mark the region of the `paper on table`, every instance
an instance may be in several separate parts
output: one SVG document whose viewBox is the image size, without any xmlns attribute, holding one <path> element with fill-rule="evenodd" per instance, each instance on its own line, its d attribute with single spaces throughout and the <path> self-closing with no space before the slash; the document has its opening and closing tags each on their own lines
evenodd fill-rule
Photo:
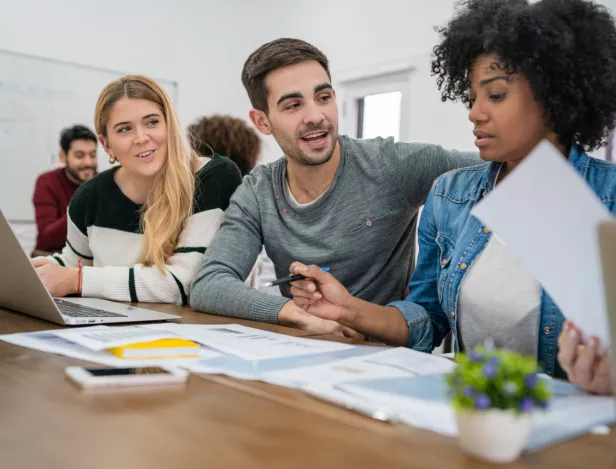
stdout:
<svg viewBox="0 0 616 469">
<path fill-rule="evenodd" d="M 168 324 L 169 325 L 147 326 L 152 329 L 165 328 L 180 335 L 184 338 L 194 341 L 223 352 L 249 360 L 263 360 L 268 359 L 328 352 L 350 348 L 351 345 L 335 342 L 298 338 L 252 328 L 235 324 L 200 326 L 202 325 Z"/>
<path fill-rule="evenodd" d="M 453 362 L 444 358 L 400 347 L 361 356 L 344 359 L 316 365 L 290 368 L 267 373 L 263 373 L 262 379 L 271 383 L 293 386 L 310 383 L 340 383 L 361 380 L 384 378 L 405 377 L 432 374 L 439 374 L 451 371 L 456 366 Z"/>
<path fill-rule="evenodd" d="M 216 357 L 220 353 L 203 348 L 199 349 L 199 358 L 167 358 L 145 359 L 123 359 L 116 357 L 106 350 L 94 351 L 60 337 L 51 330 L 31 333 L 24 333 L 1 335 L 0 340 L 17 345 L 49 353 L 54 353 L 77 359 L 101 364 L 114 367 L 152 366 L 156 365 L 186 367 L 191 363 L 203 359 Z M 89 330 L 104 329 L 111 329 L 104 326 L 94 326 Z"/>
<path fill-rule="evenodd" d="M 471 213 L 479 219 L 507 244 L 510 249 L 539 281 L 566 317 L 572 321 L 584 332 L 585 336 L 594 335 L 606 346 L 610 342 L 597 236 L 598 222 L 614 218 L 578 173 L 550 143 L 544 141 L 537 146 L 519 166 L 490 193 L 474 207 Z"/>
<path fill-rule="evenodd" d="M 390 419 L 450 436 L 457 436 L 457 427 L 454 410 L 447 395 L 444 376 L 434 375 L 412 378 L 385 379 L 341 384 L 334 386 L 336 394 L 320 392 L 323 398 L 327 398 L 329 394 L 339 402 L 346 392 L 352 398 L 352 404 L 357 407 L 359 402 L 364 413 L 387 414 Z M 616 420 L 616 410 L 612 397 L 588 395 L 572 384 L 550 379 L 548 383 L 553 398 L 547 412 L 536 411 L 533 415 L 533 433 L 525 450 L 533 451 L 554 443 L 568 439 L 584 433 L 599 424 L 613 424 Z"/>
<path fill-rule="evenodd" d="M 255 380 L 263 380 L 266 373 L 339 361 L 351 357 L 375 353 L 379 348 L 371 346 L 355 345 L 348 349 L 338 350 L 328 352 L 298 355 L 260 360 L 246 360 L 235 355 L 225 354 L 212 358 L 206 358 L 190 364 L 190 371 L 201 373 L 220 374 L 240 379 Z M 290 382 L 286 382 L 284 386 L 298 387 Z"/>
<path fill-rule="evenodd" d="M 436 355 L 420 352 L 404 347 L 398 347 L 381 352 L 364 358 L 364 360 L 399 368 L 415 375 L 429 375 L 447 373 L 453 371 L 456 365 L 452 360 Z"/>
<path fill-rule="evenodd" d="M 119 327 L 108 328 L 104 330 L 94 330 L 90 328 L 69 329 L 57 330 L 51 331 L 56 335 L 69 341 L 94 351 L 97 351 L 120 346 L 169 338 L 174 338 L 179 337 L 174 333 L 164 329 L 155 329 L 139 326 L 123 326 Z"/>
</svg>

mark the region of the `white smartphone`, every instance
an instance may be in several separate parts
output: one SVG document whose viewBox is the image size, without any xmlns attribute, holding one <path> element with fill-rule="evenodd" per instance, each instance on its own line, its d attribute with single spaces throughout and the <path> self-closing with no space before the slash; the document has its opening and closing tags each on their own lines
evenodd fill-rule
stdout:
<svg viewBox="0 0 616 469">
<path fill-rule="evenodd" d="M 65 370 L 67 377 L 79 386 L 84 389 L 137 386 L 168 385 L 184 384 L 188 378 L 189 372 L 185 370 L 175 368 L 153 367 L 111 368 L 88 368 L 75 366 L 73 367 L 67 367 Z"/>
</svg>

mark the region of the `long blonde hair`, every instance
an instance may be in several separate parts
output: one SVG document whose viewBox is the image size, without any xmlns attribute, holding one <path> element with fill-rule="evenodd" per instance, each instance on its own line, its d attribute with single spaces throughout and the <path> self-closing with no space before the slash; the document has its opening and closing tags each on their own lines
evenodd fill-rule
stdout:
<svg viewBox="0 0 616 469">
<path fill-rule="evenodd" d="M 164 167 L 156 176 L 141 213 L 141 227 L 144 237 L 143 250 L 140 262 L 147 266 L 155 265 L 165 274 L 165 263 L 177 246 L 180 234 L 188 217 L 192 214 L 195 188 L 195 180 L 193 170 L 197 162 L 197 154 L 191 150 L 187 139 L 181 128 L 176 112 L 168 95 L 156 82 L 144 76 L 131 74 L 109 83 L 99 95 L 95 110 L 95 126 L 97 133 L 107 139 L 107 127 L 111 110 L 114 104 L 122 98 L 145 99 L 154 103 L 161 109 L 167 125 L 167 161 Z"/>
</svg>

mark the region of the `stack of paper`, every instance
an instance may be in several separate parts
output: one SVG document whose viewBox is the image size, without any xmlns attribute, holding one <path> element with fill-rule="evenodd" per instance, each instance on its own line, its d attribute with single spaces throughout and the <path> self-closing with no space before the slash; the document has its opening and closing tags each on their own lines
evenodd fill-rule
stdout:
<svg viewBox="0 0 616 469">
<path fill-rule="evenodd" d="M 200 346 L 197 358 L 119 358 L 106 349 L 115 346 L 119 347 L 129 344 L 140 343 L 153 340 L 176 337 L 173 333 L 145 329 L 141 326 L 131 326 L 112 328 L 105 326 L 93 326 L 85 328 L 56 330 L 17 334 L 0 335 L 0 340 L 41 351 L 60 354 L 73 358 L 115 367 L 160 366 L 185 367 L 191 363 L 200 359 L 214 357 L 220 354 L 214 351 Z"/>
<path fill-rule="evenodd" d="M 453 362 L 444 358 L 415 351 L 406 348 L 380 349 L 372 347 L 364 350 L 365 354 L 317 364 L 297 364 L 293 367 L 280 369 L 263 373 L 262 380 L 272 383 L 292 387 L 297 387 L 312 383 L 344 383 L 372 379 L 407 377 L 436 374 L 452 371 L 455 366 Z"/>
<path fill-rule="evenodd" d="M 450 403 L 446 393 L 446 383 L 443 375 L 431 375 L 419 377 L 373 380 L 333 385 L 322 384 L 306 386 L 306 391 L 318 397 L 344 405 L 348 402 L 349 406 L 367 415 L 378 416 L 384 420 L 401 422 L 452 437 L 457 436 L 457 428 L 454 410 Z M 534 413 L 533 433 L 526 450 L 534 450 L 581 434 L 598 425 L 616 423 L 616 408 L 613 397 L 607 397 L 588 395 L 569 383 L 549 379 L 549 384 L 553 397 L 550 407 L 547 412 L 538 412 Z"/>
<path fill-rule="evenodd" d="M 99 327 L 95 327 L 57 330 L 52 332 L 54 335 L 86 348 L 93 351 L 98 351 L 118 347 L 164 339 L 175 338 L 179 337 L 175 333 L 162 329 L 153 329 L 141 326 Z"/>
</svg>

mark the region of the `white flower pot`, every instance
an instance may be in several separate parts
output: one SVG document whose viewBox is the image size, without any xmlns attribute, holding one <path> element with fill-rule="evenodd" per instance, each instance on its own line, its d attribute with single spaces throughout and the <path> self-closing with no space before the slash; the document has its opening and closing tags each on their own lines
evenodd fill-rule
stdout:
<svg viewBox="0 0 616 469">
<path fill-rule="evenodd" d="M 497 408 L 485 411 L 458 411 L 456 415 L 458 427 L 459 444 L 465 452 L 477 458 L 494 463 L 505 463 L 513 461 L 520 455 L 529 439 L 532 428 L 532 413 L 516 414 L 511 411 L 504 411 Z"/>
</svg>

